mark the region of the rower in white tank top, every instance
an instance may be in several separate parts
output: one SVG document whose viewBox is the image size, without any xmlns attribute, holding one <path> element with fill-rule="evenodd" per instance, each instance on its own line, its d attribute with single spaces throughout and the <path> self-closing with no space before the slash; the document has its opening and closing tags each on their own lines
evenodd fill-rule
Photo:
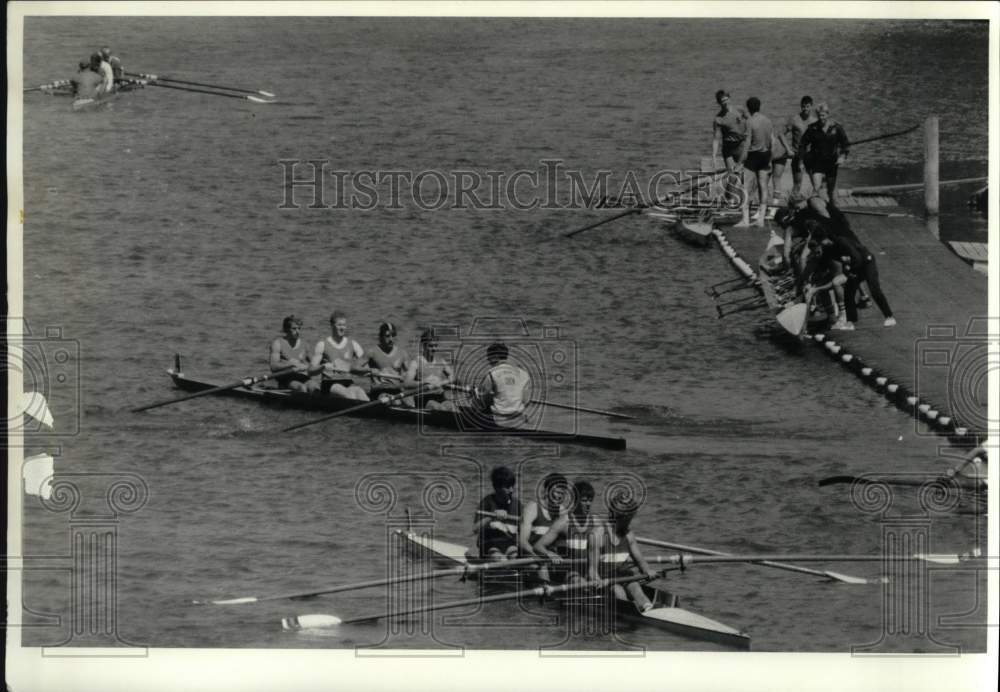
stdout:
<svg viewBox="0 0 1000 692">
<path fill-rule="evenodd" d="M 491 413 L 497 425 L 510 424 L 519 424 L 525 410 L 526 393 L 530 385 L 530 377 L 524 369 L 507 362 L 508 349 L 505 344 L 498 342 L 490 346 L 487 351 L 487 357 L 491 367 L 479 390 L 479 397 L 483 405 Z"/>
</svg>

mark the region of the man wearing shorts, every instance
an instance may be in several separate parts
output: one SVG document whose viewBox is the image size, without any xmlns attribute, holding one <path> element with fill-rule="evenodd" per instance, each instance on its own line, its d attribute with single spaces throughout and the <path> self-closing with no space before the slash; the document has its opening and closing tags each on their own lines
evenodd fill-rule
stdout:
<svg viewBox="0 0 1000 692">
<path fill-rule="evenodd" d="M 759 205 L 758 212 L 753 221 L 754 226 L 763 226 L 766 212 L 769 186 L 769 176 L 771 168 L 771 151 L 773 128 L 770 120 L 760 112 L 761 102 L 757 97 L 751 97 L 747 102 L 749 117 L 747 124 L 748 135 L 745 140 L 742 161 L 747 173 L 744 177 L 744 189 L 748 191 L 744 199 L 742 219 L 739 225 L 750 226 L 749 211 L 749 180 L 756 180 Z"/>
</svg>

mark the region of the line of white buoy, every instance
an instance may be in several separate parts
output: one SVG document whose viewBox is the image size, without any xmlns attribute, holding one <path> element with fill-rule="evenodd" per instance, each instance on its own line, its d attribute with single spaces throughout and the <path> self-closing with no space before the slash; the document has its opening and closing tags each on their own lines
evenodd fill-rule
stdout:
<svg viewBox="0 0 1000 692">
<path fill-rule="evenodd" d="M 818 333 L 811 336 L 814 342 L 823 346 L 830 356 L 838 360 L 875 389 L 883 389 L 887 397 L 902 410 L 913 413 L 917 417 L 922 419 L 937 432 L 963 438 L 969 436 L 967 427 L 954 425 L 952 416 L 944 415 L 930 403 L 922 400 L 899 383 L 891 380 L 863 362 L 856 354 L 846 352 L 843 346 L 828 338 L 826 334 Z M 757 281 L 757 274 L 747 262 L 739 256 L 726 237 L 717 227 L 711 230 L 723 252 L 737 269 L 747 278 Z"/>
</svg>

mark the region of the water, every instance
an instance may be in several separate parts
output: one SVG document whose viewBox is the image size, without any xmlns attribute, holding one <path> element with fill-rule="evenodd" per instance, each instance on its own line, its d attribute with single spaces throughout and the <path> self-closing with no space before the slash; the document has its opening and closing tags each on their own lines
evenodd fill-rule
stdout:
<svg viewBox="0 0 1000 692">
<path fill-rule="evenodd" d="M 815 487 L 820 478 L 838 473 L 944 472 L 937 438 L 915 432 L 913 422 L 813 349 L 796 349 L 769 339 L 756 312 L 718 321 L 704 287 L 734 275 L 721 253 L 685 247 L 648 218 L 628 218 L 564 241 L 559 234 L 607 214 L 579 209 L 421 210 L 408 199 L 399 208 L 284 210 L 281 159 L 321 159 L 337 170 L 540 170 L 541 159 L 558 159 L 590 180 L 600 168 L 644 180 L 661 168 L 694 167 L 710 150 L 714 90 L 727 87 L 737 99 L 759 94 L 769 114 L 791 114 L 803 92 L 829 103 L 854 138 L 902 129 L 934 113 L 941 118 L 942 160 L 964 169 L 986 169 L 986 25 L 963 22 L 243 18 L 28 19 L 25 34 L 25 85 L 65 77 L 98 37 L 116 47 L 129 70 L 274 91 L 281 100 L 269 106 L 151 87 L 90 113 L 71 113 L 66 99 L 25 96 L 25 313 L 34 335 L 56 326 L 79 347 L 67 385 L 49 392 L 58 427 L 78 435 L 35 439 L 31 450 L 57 448 L 59 472 L 139 475 L 150 490 L 146 506 L 119 522 L 118 623 L 123 640 L 156 647 L 338 648 L 378 643 L 385 630 L 370 626 L 306 635 L 283 633 L 279 618 L 301 612 L 365 613 L 385 605 L 379 591 L 230 609 L 189 606 L 192 599 L 280 592 L 375 578 L 386 573 L 386 526 L 398 526 L 404 509 L 436 508 L 436 535 L 469 543 L 471 515 L 495 463 L 518 465 L 525 493 L 550 469 L 594 480 L 599 493 L 619 481 L 641 480 L 648 498 L 635 528 L 643 535 L 730 551 L 871 553 L 880 547 L 882 520 L 852 504 L 847 486 Z M 632 422 L 584 416 L 575 421 L 584 431 L 628 437 L 627 453 L 416 434 L 410 427 L 340 419 L 286 436 L 275 431 L 310 416 L 209 397 L 136 415 L 128 409 L 174 394 L 163 371 L 180 352 L 186 373 L 225 382 L 265 370 L 267 347 L 287 313 L 304 316 L 306 338 L 317 340 L 333 308 L 347 310 L 356 339 L 371 345 L 379 321 L 391 319 L 411 346 L 421 326 L 434 322 L 470 327 L 491 317 L 519 318 L 547 349 L 556 342 L 575 362 L 552 394 L 637 416 Z M 881 637 L 880 589 L 832 586 L 785 572 L 732 566 L 695 568 L 669 580 L 688 608 L 749 631 L 756 651 L 842 651 Z M 552 643 L 552 627 L 487 627 L 482 624 L 531 617 L 496 603 L 443 631 L 442 640 L 474 648 L 531 648 Z M 851 162 L 858 170 L 905 168 L 921 160 L 921 138 L 912 136 L 856 148 Z M 24 554 L 65 550 L 66 520 L 27 500 Z M 933 518 L 933 549 L 962 552 L 985 541 L 985 525 L 964 514 L 945 513 Z M 974 609 L 974 579 L 954 572 L 935 575 L 931 617 Z M 38 612 L 66 612 L 66 579 L 29 576 L 25 599 Z M 654 650 L 712 649 L 639 624 L 621 637 Z M 982 652 L 982 629 L 937 631 L 938 640 Z M 468 598 L 475 586 L 447 581 L 434 585 L 439 598 Z M 392 506 L 364 498 L 373 482 L 392 485 Z M 26 630 L 26 644 L 45 644 L 66 634 Z M 901 492 L 895 511 L 919 508 L 914 493 Z M 874 576 L 878 566 L 852 565 L 837 570 Z M 436 481 L 449 485 L 444 497 L 428 491 Z M 923 639 L 899 648 L 929 650 Z M 595 644 L 576 636 L 574 649 Z"/>
</svg>

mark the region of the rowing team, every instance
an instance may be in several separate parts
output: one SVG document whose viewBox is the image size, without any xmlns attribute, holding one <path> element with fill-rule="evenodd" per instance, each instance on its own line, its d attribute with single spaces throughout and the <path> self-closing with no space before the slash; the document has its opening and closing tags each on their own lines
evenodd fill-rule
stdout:
<svg viewBox="0 0 1000 692">
<path fill-rule="evenodd" d="M 74 89 L 74 95 L 79 98 L 95 98 L 114 91 L 116 83 L 124 79 L 124 70 L 120 59 L 111 53 L 110 47 L 104 47 L 100 50 L 91 55 L 89 60 L 79 62 L 79 70 L 71 81 Z"/>
<path fill-rule="evenodd" d="M 515 473 L 507 466 L 498 466 L 490 472 L 493 492 L 482 499 L 474 521 L 474 532 L 478 534 L 479 557 L 493 561 L 530 557 L 548 558 L 549 562 L 541 563 L 533 576 L 547 586 L 553 579 L 570 583 L 599 583 L 607 579 L 641 575 L 652 579 L 655 575 L 640 550 L 637 540 L 630 527 L 639 506 L 628 496 L 618 495 L 610 498 L 608 520 L 601 521 L 591 513 L 595 492 L 593 487 L 587 480 L 578 480 L 571 485 L 561 473 L 550 473 L 542 481 L 539 501 L 528 502 L 524 507 L 515 496 Z M 654 607 L 638 581 L 613 587 L 623 599 L 627 595 L 642 613 Z"/>
<path fill-rule="evenodd" d="M 450 391 L 471 391 L 480 406 L 491 413 L 497 423 L 519 423 L 523 416 L 530 386 L 530 377 L 524 369 L 507 361 L 509 349 L 500 341 L 489 346 L 486 353 L 489 366 L 483 381 L 470 388 L 458 385 L 452 365 L 436 352 L 438 344 L 433 329 L 424 330 L 419 339 L 420 352 L 414 358 L 396 341 L 397 327 L 389 322 L 382 322 L 378 329 L 377 345 L 366 349 L 348 335 L 348 322 L 345 313 L 337 311 L 330 316 L 331 334 L 310 348 L 301 335 L 302 320 L 293 315 L 284 318 L 282 325 L 283 334 L 271 342 L 269 363 L 272 372 L 292 371 L 275 378 L 279 387 L 367 402 L 375 398 L 412 407 L 418 406 L 432 410 L 451 410 L 455 404 L 446 394 Z M 361 385 L 365 377 L 368 381 L 366 388 Z"/>
</svg>

